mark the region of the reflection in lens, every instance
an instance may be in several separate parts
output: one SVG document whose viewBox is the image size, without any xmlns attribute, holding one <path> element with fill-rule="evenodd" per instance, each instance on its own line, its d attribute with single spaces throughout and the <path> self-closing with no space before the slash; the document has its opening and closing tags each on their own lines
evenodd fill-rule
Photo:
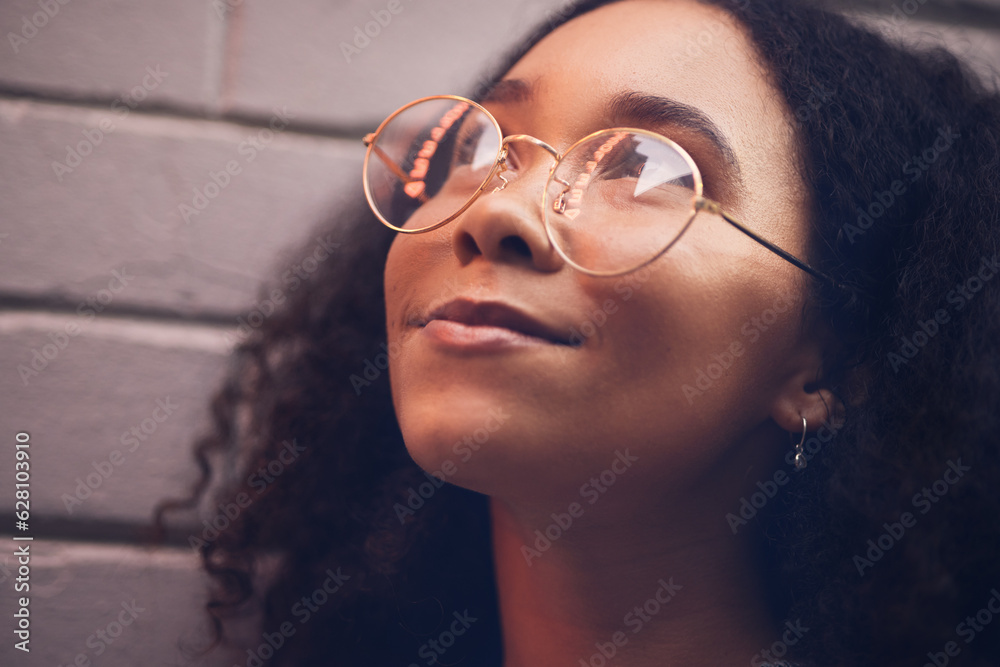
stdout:
<svg viewBox="0 0 1000 667">
<path fill-rule="evenodd" d="M 691 177 L 691 168 L 683 157 L 668 144 L 650 137 L 641 137 L 636 139 L 635 152 L 644 158 L 646 167 L 641 172 L 633 195 L 637 197 L 652 189 L 668 183 L 675 183 Z M 693 191 L 693 181 L 689 184 Z"/>
<path fill-rule="evenodd" d="M 696 190 L 693 164 L 669 143 L 653 135 L 630 131 L 608 131 L 600 133 L 573 147 L 556 168 L 546 188 L 546 223 L 553 241 L 571 261 L 585 269 L 598 272 L 623 272 L 649 261 L 666 248 L 683 232 L 692 217 Z"/>
<path fill-rule="evenodd" d="M 367 167 L 368 190 L 377 211 L 394 227 L 418 230 L 432 226 L 458 212 L 484 183 L 497 158 L 500 148 L 500 135 L 491 117 L 470 102 L 451 98 L 430 98 L 409 107 L 398 113 L 383 127 L 371 149 Z"/>
</svg>

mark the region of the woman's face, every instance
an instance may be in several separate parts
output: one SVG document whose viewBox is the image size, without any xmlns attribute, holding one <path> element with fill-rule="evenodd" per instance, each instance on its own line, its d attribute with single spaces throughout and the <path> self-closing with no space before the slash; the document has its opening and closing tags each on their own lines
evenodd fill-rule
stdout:
<svg viewBox="0 0 1000 667">
<path fill-rule="evenodd" d="M 470 489 L 515 500 L 551 501 L 579 499 L 578 489 L 627 450 L 631 481 L 623 495 L 678 490 L 717 477 L 719 462 L 759 439 L 762 428 L 776 441 L 773 420 L 785 430 L 802 429 L 793 405 L 818 369 L 819 349 L 802 318 L 808 276 L 713 215 L 702 212 L 679 242 L 646 269 L 614 278 L 585 276 L 564 263 L 547 241 L 539 209 L 552 156 L 540 148 L 516 142 L 517 168 L 505 190 L 483 195 L 455 221 L 429 233 L 397 236 L 388 255 L 385 276 L 391 383 L 396 411 L 409 452 L 424 469 Z M 790 111 L 755 59 L 751 45 L 736 24 L 722 11 L 690 1 L 628 0 L 597 9 L 556 29 L 517 63 L 484 106 L 497 118 L 505 135 L 527 133 L 562 151 L 588 133 L 614 126 L 640 127 L 665 135 L 686 149 L 702 171 L 706 193 L 756 232 L 798 256 L 806 254 L 806 198 L 798 172 Z M 629 94 L 647 96 L 652 103 L 625 115 L 611 115 L 612 102 Z M 764 452 L 770 460 L 789 442 L 784 439 Z"/>
</svg>

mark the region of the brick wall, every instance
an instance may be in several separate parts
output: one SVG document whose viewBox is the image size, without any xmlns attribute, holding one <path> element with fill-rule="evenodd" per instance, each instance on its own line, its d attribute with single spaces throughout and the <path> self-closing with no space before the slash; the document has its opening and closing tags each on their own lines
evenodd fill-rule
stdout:
<svg viewBox="0 0 1000 667">
<path fill-rule="evenodd" d="M 158 500 L 187 488 L 196 475 L 189 444 L 207 422 L 206 400 L 224 373 L 226 355 L 240 319 L 252 311 L 258 281 L 302 265 L 302 251 L 337 230 L 316 227 L 360 194 L 361 136 L 395 107 L 424 94 L 468 91 L 493 57 L 558 8 L 559 2 L 402 0 L 264 2 L 260 0 L 5 0 L 0 6 L 0 386 L 0 505 L 14 507 L 15 433 L 31 433 L 31 654 L 14 650 L 9 632 L 17 573 L 13 522 L 0 521 L 0 578 L 3 624 L 0 664 L 136 665 L 156 656 L 170 664 L 189 664 L 177 642 L 204 636 L 198 611 L 205 582 L 183 536 L 153 551 L 137 545 L 137 535 Z M 983 70 L 1000 63 L 1000 0 L 853 4 L 852 9 L 909 40 L 944 40 Z M 246 664 L 244 657 L 214 653 L 190 664 Z"/>
</svg>

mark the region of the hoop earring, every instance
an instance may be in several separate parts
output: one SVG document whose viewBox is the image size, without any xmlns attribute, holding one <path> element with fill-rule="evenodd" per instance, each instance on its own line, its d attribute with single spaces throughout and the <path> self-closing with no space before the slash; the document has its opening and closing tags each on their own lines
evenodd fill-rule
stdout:
<svg viewBox="0 0 1000 667">
<path fill-rule="evenodd" d="M 800 442 L 796 444 L 794 448 L 795 452 L 794 462 L 797 469 L 804 469 L 808 463 L 803 452 L 803 446 L 806 438 L 807 428 L 807 419 L 802 415 L 803 427 L 802 436 Z"/>
</svg>

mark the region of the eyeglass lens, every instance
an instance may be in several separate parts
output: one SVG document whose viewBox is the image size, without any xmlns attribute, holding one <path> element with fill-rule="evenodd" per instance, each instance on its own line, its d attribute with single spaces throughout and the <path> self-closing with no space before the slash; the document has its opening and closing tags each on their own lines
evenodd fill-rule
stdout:
<svg viewBox="0 0 1000 667">
<path fill-rule="evenodd" d="M 368 165 L 369 190 L 378 212 L 391 224 L 397 227 L 416 230 L 433 226 L 461 209 L 484 182 L 499 155 L 501 138 L 491 118 L 470 103 L 450 98 L 432 98 L 404 109 L 387 124 L 377 138 Z"/>
</svg>

